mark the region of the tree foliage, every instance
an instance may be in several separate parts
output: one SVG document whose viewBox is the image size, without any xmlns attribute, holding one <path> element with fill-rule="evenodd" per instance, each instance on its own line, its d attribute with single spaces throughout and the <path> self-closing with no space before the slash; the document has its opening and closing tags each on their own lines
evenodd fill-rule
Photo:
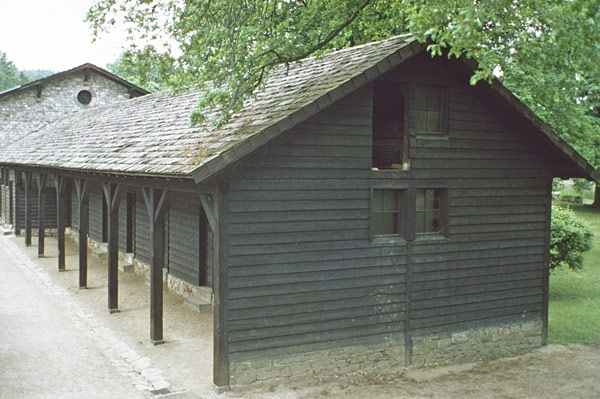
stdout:
<svg viewBox="0 0 600 399">
<path fill-rule="evenodd" d="M 590 228 L 581 221 L 575 217 L 572 211 L 566 208 L 557 206 L 552 206 L 551 229 L 550 252 L 550 261 L 549 266 L 551 271 L 563 264 L 573 270 L 581 269 L 583 266 L 583 255 L 593 247 L 593 234 Z"/>
<path fill-rule="evenodd" d="M 113 63 L 107 65 L 108 70 L 125 79 L 151 92 L 166 90 L 172 87 L 171 80 L 175 73 L 175 69 L 172 58 L 163 53 L 157 52 L 154 46 L 149 45 L 138 51 L 128 50 L 122 53 L 120 57 Z"/>
<path fill-rule="evenodd" d="M 209 81 L 213 82 L 200 106 L 219 105 L 223 111 L 223 121 L 242 106 L 244 100 L 261 87 L 268 72 L 277 66 L 329 51 L 410 32 L 421 41 L 430 43 L 428 50 L 435 55 L 464 56 L 476 59 L 480 68 L 471 79 L 473 83 L 499 73 L 503 83 L 579 150 L 596 166 L 600 167 L 600 75 L 597 71 L 600 64 L 600 3 L 596 0 L 355 0 L 170 0 L 99 0 L 89 11 L 87 19 L 97 35 L 118 23 L 126 23 L 134 43 L 145 40 L 160 44 L 162 50 L 144 54 L 147 49 L 132 47 L 129 59 L 144 55 L 147 61 L 141 64 L 136 72 L 142 79 L 155 61 L 160 65 L 171 64 L 173 68 L 160 68 L 161 82 L 178 89 L 193 85 L 202 87 Z"/>
<path fill-rule="evenodd" d="M 26 81 L 25 75 L 18 71 L 16 67 L 7 57 L 5 53 L 0 51 L 0 91 L 6 90 L 18 86 Z"/>
</svg>

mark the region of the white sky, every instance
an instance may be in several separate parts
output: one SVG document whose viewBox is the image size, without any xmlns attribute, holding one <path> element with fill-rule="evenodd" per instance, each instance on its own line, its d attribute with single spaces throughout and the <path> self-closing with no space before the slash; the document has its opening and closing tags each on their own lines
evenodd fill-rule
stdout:
<svg viewBox="0 0 600 399">
<path fill-rule="evenodd" d="M 4 52 L 19 70 L 45 69 L 57 72 L 67 70 L 88 62 L 92 63 L 102 68 L 116 60 L 125 45 L 126 34 L 122 31 L 102 35 L 100 40 L 92 44 L 92 31 L 84 20 L 87 11 L 95 0 L 0 0 L 0 51 Z"/>
</svg>

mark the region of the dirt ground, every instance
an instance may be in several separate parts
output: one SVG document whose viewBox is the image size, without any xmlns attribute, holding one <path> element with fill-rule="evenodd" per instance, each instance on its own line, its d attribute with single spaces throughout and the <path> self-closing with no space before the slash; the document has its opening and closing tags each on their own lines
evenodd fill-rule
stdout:
<svg viewBox="0 0 600 399">
<path fill-rule="evenodd" d="M 359 375 L 324 381 L 291 384 L 274 388 L 252 389 L 242 392 L 230 392 L 218 395 L 212 384 L 212 315 L 198 313 L 185 306 L 181 296 L 165 291 L 164 304 L 164 317 L 165 345 L 153 346 L 149 339 L 149 288 L 142 276 L 132 273 L 119 273 L 119 312 L 111 315 L 107 311 L 106 261 L 90 256 L 89 277 L 89 288 L 83 291 L 78 288 L 77 245 L 67 239 L 67 272 L 57 272 L 56 238 L 47 238 L 46 257 L 37 259 L 37 246 L 27 247 L 23 246 L 23 237 L 5 237 L 40 267 L 36 274 L 49 276 L 52 282 L 95 317 L 89 322 L 91 331 L 102 325 L 104 330 L 115 334 L 139 360 L 130 364 L 145 363 L 146 369 L 160 375 L 171 394 L 163 397 L 182 398 L 315 399 L 320 398 L 374 399 L 402 398 L 461 398 L 600 398 L 600 347 L 581 345 L 550 345 L 520 356 L 476 363 L 420 369 L 408 369 L 397 375 L 384 379 L 367 375 Z M 125 370 L 124 375 L 137 373 L 133 367 L 133 372 Z M 139 387 L 139 382 L 132 378 L 132 384 Z M 106 353 L 106 348 L 98 348 Z"/>
</svg>

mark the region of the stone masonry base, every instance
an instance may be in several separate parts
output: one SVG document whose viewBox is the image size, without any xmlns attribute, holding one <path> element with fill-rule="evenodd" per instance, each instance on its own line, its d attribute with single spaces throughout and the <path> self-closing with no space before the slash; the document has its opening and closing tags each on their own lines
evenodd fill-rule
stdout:
<svg viewBox="0 0 600 399">
<path fill-rule="evenodd" d="M 271 386 L 299 380 L 320 379 L 342 375 L 363 374 L 391 375 L 408 366 L 405 362 L 405 349 L 403 343 L 395 346 L 359 346 L 263 359 L 238 361 L 232 361 L 230 367 L 230 388 L 235 389 L 250 386 Z M 528 321 L 524 322 L 485 327 L 458 332 L 412 337 L 413 347 L 412 366 L 416 367 L 446 363 L 460 363 L 476 361 L 522 353 L 542 345 L 542 321 Z"/>
<path fill-rule="evenodd" d="M 287 382 L 333 377 L 342 375 L 376 373 L 388 373 L 403 368 L 405 362 L 404 345 L 396 346 L 356 346 L 338 349 L 277 357 L 270 359 L 265 359 L 236 362 L 232 362 L 230 366 L 230 387 L 233 389 L 250 385 L 276 385 Z"/>
<path fill-rule="evenodd" d="M 542 345 L 542 321 L 529 321 L 524 323 L 506 324 L 498 326 L 492 326 L 458 332 L 432 335 L 413 338 L 413 353 L 412 366 L 418 366 L 443 363 L 461 363 L 489 359 L 518 354 L 533 349 Z"/>
</svg>

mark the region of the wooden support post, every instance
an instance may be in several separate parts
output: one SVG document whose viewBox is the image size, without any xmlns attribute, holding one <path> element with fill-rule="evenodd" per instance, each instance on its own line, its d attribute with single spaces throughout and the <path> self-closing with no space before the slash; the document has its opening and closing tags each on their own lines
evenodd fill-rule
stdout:
<svg viewBox="0 0 600 399">
<path fill-rule="evenodd" d="M 213 382 L 218 387 L 228 387 L 230 378 L 229 367 L 228 328 L 228 271 L 227 248 L 228 209 L 226 196 L 228 192 L 228 185 L 220 182 L 217 194 L 213 198 L 213 214 L 215 225 L 213 232 L 213 283 L 214 301 L 213 322 L 214 326 L 213 331 Z"/>
<path fill-rule="evenodd" d="M 36 178 L 38 186 L 38 248 L 38 257 L 44 257 L 45 230 L 45 196 L 44 189 L 47 177 L 47 175 L 43 173 L 36 173 Z"/>
<path fill-rule="evenodd" d="M 548 341 L 548 330 L 549 282 L 549 268 L 550 258 L 551 236 L 551 225 L 552 203 L 552 179 L 548 179 L 546 186 L 546 222 L 544 239 L 545 243 L 544 254 L 544 260 L 542 274 L 542 345 L 547 345 Z"/>
<path fill-rule="evenodd" d="M 20 191 L 21 187 L 21 172 L 15 169 L 14 201 L 15 202 L 14 209 L 14 226 L 13 224 L 14 233 L 16 236 L 20 235 L 20 226 L 21 222 L 20 217 L 20 206 L 21 198 L 20 200 L 21 195 Z"/>
<path fill-rule="evenodd" d="M 32 177 L 32 172 L 26 170 L 25 175 L 25 180 L 24 178 L 25 186 L 25 246 L 31 246 L 32 242 L 32 219 L 31 221 L 32 213 L 32 201 L 30 189 Z"/>
<path fill-rule="evenodd" d="M 150 231 L 152 239 L 151 252 L 151 283 L 150 332 L 151 340 L 155 346 L 164 342 L 163 337 L 163 276 L 165 233 L 164 215 L 167 208 L 167 191 L 162 189 L 148 188 L 143 187 L 142 192 L 150 220 Z"/>
<path fill-rule="evenodd" d="M 212 196 L 202 193 L 199 196 L 199 198 L 201 203 L 212 232 L 214 233 L 216 230 L 216 222 L 213 203 Z"/>
<path fill-rule="evenodd" d="M 8 224 L 12 223 L 13 221 L 13 217 L 14 211 L 13 202 L 14 198 L 13 194 L 14 182 L 9 180 L 8 181 L 9 200 L 9 204 L 8 206 L 9 210 L 8 217 Z"/>
<path fill-rule="evenodd" d="M 104 194 L 104 198 L 106 202 L 108 214 L 108 309 L 110 313 L 114 313 L 118 311 L 118 210 L 122 192 L 120 184 L 107 182 L 102 184 Z"/>
<path fill-rule="evenodd" d="M 54 176 L 54 180 L 56 188 L 57 210 L 58 245 L 58 271 L 61 272 L 66 270 L 65 255 L 65 238 L 66 216 L 66 211 L 65 194 L 67 181 L 66 177 L 57 174 Z"/>
<path fill-rule="evenodd" d="M 403 212 L 401 216 L 406 221 L 404 234 L 406 239 L 406 273 L 405 277 L 406 281 L 405 286 L 406 291 L 405 295 L 405 366 L 412 366 L 413 356 L 413 347 L 411 318 L 412 314 L 412 269 L 412 254 L 415 237 L 416 216 L 412 209 L 416 209 L 416 191 L 415 187 L 410 187 L 405 193 L 402 203 L 403 208 L 399 211 Z"/>
<path fill-rule="evenodd" d="M 88 266 L 87 259 L 87 239 L 89 224 L 89 198 L 88 185 L 86 180 L 81 178 L 75 178 L 75 185 L 77 193 L 77 198 L 79 210 L 79 233 L 78 237 L 79 241 L 79 288 L 82 289 L 87 287 L 87 270 Z"/>
</svg>

